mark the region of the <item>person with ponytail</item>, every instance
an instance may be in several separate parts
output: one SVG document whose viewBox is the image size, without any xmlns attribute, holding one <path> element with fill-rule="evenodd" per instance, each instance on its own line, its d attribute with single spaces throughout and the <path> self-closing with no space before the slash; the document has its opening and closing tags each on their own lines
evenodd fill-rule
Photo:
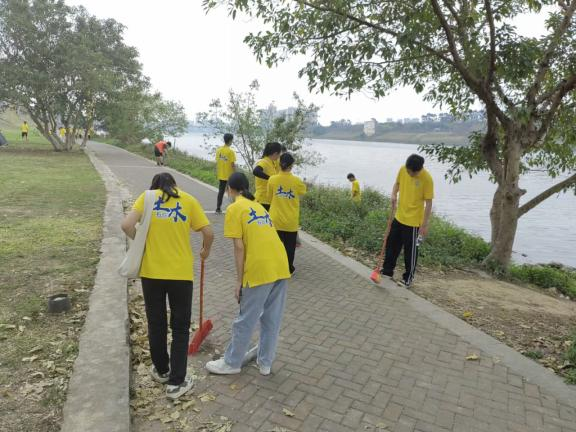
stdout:
<svg viewBox="0 0 576 432">
<path fill-rule="evenodd" d="M 268 183 L 268 193 L 271 198 L 270 214 L 273 224 L 276 229 L 281 240 L 285 247 L 288 257 L 290 273 L 293 274 L 295 270 L 294 261 L 298 230 L 299 226 L 300 208 L 300 197 L 306 193 L 306 184 L 298 177 L 293 175 L 291 171 L 295 161 L 294 157 L 289 153 L 283 153 L 280 158 L 280 173 L 269 178 Z"/>
<path fill-rule="evenodd" d="M 287 280 L 290 276 L 286 251 L 273 226 L 269 215 L 263 206 L 255 201 L 255 197 L 249 192 L 248 178 L 242 172 L 236 172 L 229 177 L 227 187 L 228 197 L 234 201 L 227 209 L 224 224 L 224 236 L 233 240 L 237 279 L 234 288 L 234 295 L 240 306 L 239 313 L 232 326 L 232 337 L 223 357 L 214 361 L 210 361 L 205 365 L 208 371 L 215 374 L 235 374 L 240 372 L 244 357 L 249 347 L 252 334 L 258 322 L 260 322 L 260 334 L 257 361 L 261 375 L 269 375 L 275 356 L 287 292 Z"/>
<path fill-rule="evenodd" d="M 270 177 L 278 173 L 278 164 L 277 162 L 282 152 L 283 146 L 277 142 L 270 142 L 266 144 L 262 159 L 257 162 L 253 172 L 255 179 L 255 188 L 256 186 L 255 196 L 256 200 L 268 211 L 270 207 L 270 197 L 268 194 L 268 189 L 267 184 Z"/>
<path fill-rule="evenodd" d="M 159 383 L 167 384 L 166 397 L 176 399 L 190 390 L 193 384 L 191 377 L 186 377 L 188 348 L 193 286 L 193 256 L 190 240 L 190 229 L 199 232 L 203 235 L 203 246 L 199 254 L 202 260 L 208 259 L 214 235 L 212 229 L 203 209 L 197 199 L 178 188 L 172 175 L 166 172 L 154 175 L 150 189 L 154 191 L 154 204 L 139 275 L 141 279 L 148 325 L 148 334 L 152 365 L 150 372 L 152 378 Z M 122 222 L 122 228 L 128 237 L 134 238 L 136 231 L 135 225 L 143 216 L 145 192 L 137 198 L 131 211 Z M 172 333 L 170 356 L 167 351 L 167 318 L 166 297 L 170 306 L 170 325 Z"/>
</svg>

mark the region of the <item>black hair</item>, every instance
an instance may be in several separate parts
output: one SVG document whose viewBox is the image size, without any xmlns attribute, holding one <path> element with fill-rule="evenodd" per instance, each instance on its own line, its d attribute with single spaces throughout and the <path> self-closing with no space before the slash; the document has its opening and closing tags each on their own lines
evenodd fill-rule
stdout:
<svg viewBox="0 0 576 432">
<path fill-rule="evenodd" d="M 280 167 L 283 171 L 286 170 L 294 164 L 295 160 L 293 156 L 289 153 L 285 153 L 280 156 Z"/>
<path fill-rule="evenodd" d="M 225 133 L 223 137 L 225 144 L 228 144 L 232 142 L 233 138 L 233 134 L 227 133 Z"/>
<path fill-rule="evenodd" d="M 353 173 L 349 173 L 347 176 L 347 179 L 355 179 L 355 175 Z"/>
<path fill-rule="evenodd" d="M 249 183 L 248 179 L 244 173 L 240 172 L 234 172 L 228 179 L 228 186 L 229 188 L 239 192 L 242 196 L 248 199 L 253 201 L 255 198 L 253 194 L 249 190 Z"/>
<path fill-rule="evenodd" d="M 288 148 L 284 145 L 281 145 L 281 152 L 284 153 L 288 152 Z"/>
<path fill-rule="evenodd" d="M 166 142 L 166 143 L 168 147 L 171 147 L 172 143 L 169 141 Z"/>
<path fill-rule="evenodd" d="M 179 198 L 179 195 L 176 189 L 176 183 L 174 177 L 170 173 L 164 172 L 155 175 L 152 180 L 150 190 L 155 190 L 159 189 L 162 190 L 162 198 L 163 202 L 167 202 L 171 197 L 175 198 Z"/>
<path fill-rule="evenodd" d="M 276 142 L 270 142 L 268 143 L 267 143 L 264 149 L 263 155 L 262 157 L 270 156 L 271 155 L 277 153 L 281 153 L 282 151 L 282 146 L 280 143 Z"/>
<path fill-rule="evenodd" d="M 414 172 L 418 172 L 423 169 L 424 161 L 425 161 L 423 157 L 414 153 L 407 158 L 406 163 L 405 165 L 407 169 Z"/>
</svg>

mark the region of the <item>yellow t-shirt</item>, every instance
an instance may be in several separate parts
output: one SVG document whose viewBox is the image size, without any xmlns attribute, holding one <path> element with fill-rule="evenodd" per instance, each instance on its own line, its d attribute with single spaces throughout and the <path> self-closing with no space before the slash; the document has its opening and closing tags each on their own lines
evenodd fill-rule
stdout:
<svg viewBox="0 0 576 432">
<path fill-rule="evenodd" d="M 25 132 L 27 133 L 29 132 L 29 128 L 28 124 L 24 124 L 24 122 L 21 126 L 21 132 Z"/>
<path fill-rule="evenodd" d="M 261 204 L 270 204 L 271 197 L 268 193 L 268 186 L 267 188 L 268 181 L 255 176 L 255 188 L 256 186 L 255 196 L 256 200 Z M 266 174 L 270 177 L 274 175 L 278 174 L 278 164 L 274 161 L 268 157 L 264 157 L 264 158 L 257 162 L 256 166 L 261 166 Z"/>
<path fill-rule="evenodd" d="M 423 168 L 414 178 L 409 175 L 405 166 L 403 166 L 398 173 L 396 181 L 399 185 L 399 202 L 396 215 L 396 219 L 401 223 L 408 226 L 417 227 L 421 226 L 424 218 L 424 201 L 430 199 L 434 199 L 434 192 L 433 181 L 428 171 Z"/>
<path fill-rule="evenodd" d="M 268 183 L 268 190 L 271 197 L 270 215 L 275 228 L 280 231 L 294 232 L 298 231 L 299 226 L 300 206 L 300 196 L 306 193 L 306 184 L 298 177 L 289 172 L 282 172 L 269 178 Z"/>
<path fill-rule="evenodd" d="M 59 130 L 59 133 L 61 137 L 64 137 L 66 134 L 66 129 L 63 127 L 62 126 Z"/>
<path fill-rule="evenodd" d="M 270 216 L 262 206 L 258 203 L 240 196 L 227 208 L 224 225 L 224 234 L 225 238 L 242 239 L 245 250 L 245 255 L 243 281 L 243 286 L 254 287 L 271 283 L 281 279 L 286 279 L 290 278 L 287 255 L 284 247 L 277 233 L 272 224 Z"/>
<path fill-rule="evenodd" d="M 192 281 L 194 277 L 193 272 L 193 265 L 194 261 L 190 241 L 190 229 L 197 231 L 210 224 L 203 209 L 196 198 L 178 189 L 179 198 L 169 198 L 165 204 L 162 200 L 162 190 L 155 190 L 155 201 L 146 242 L 145 250 L 139 276 L 154 279 L 179 280 Z M 145 193 L 141 193 L 132 208 L 143 214 Z"/>
<path fill-rule="evenodd" d="M 354 202 L 360 202 L 361 200 L 361 194 L 360 185 L 358 180 L 355 180 L 352 182 L 351 197 Z"/>
<path fill-rule="evenodd" d="M 236 156 L 234 151 L 227 145 L 223 145 L 217 149 L 216 154 L 217 175 L 219 180 L 223 180 L 227 181 L 230 175 L 234 173 L 234 169 L 233 164 L 236 160 Z"/>
</svg>

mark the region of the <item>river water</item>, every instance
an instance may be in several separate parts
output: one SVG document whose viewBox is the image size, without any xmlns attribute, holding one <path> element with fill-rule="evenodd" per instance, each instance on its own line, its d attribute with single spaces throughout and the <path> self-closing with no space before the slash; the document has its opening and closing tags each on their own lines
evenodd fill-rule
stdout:
<svg viewBox="0 0 576 432">
<path fill-rule="evenodd" d="M 346 175 L 350 172 L 354 173 L 363 187 L 368 186 L 389 194 L 399 168 L 410 154 L 418 152 L 418 145 L 404 144 L 327 140 L 313 139 L 310 146 L 326 159 L 321 166 L 304 168 L 297 174 L 317 183 L 349 187 Z M 514 247 L 514 260 L 518 262 L 540 263 L 557 262 L 576 267 L 576 224 L 572 218 L 576 215 L 576 195 L 569 193 L 554 195 L 526 214 L 520 219 Z M 446 165 L 430 159 L 426 161 L 425 168 L 432 174 L 435 184 L 434 212 L 442 215 L 470 232 L 489 240 L 490 236 L 489 210 L 495 187 L 488 179 L 488 175 L 483 173 L 471 178 L 463 178 L 461 182 L 453 184 L 445 180 Z M 522 176 L 520 184 L 528 192 L 523 198 L 523 203 L 547 188 L 559 179 L 552 180 L 543 172 L 534 171 Z M 203 147 L 204 140 L 201 133 L 192 133 L 176 139 L 176 148 L 202 158 L 211 158 Z"/>
</svg>

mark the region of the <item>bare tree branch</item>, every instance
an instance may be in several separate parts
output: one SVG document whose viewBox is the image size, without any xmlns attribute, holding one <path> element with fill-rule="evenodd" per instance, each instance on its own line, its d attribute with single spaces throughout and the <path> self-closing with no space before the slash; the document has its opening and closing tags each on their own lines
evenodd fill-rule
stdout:
<svg viewBox="0 0 576 432">
<path fill-rule="evenodd" d="M 487 74 L 487 79 L 488 87 L 494 81 L 496 66 L 496 34 L 493 14 L 490 0 L 484 0 L 484 3 L 486 11 L 486 16 L 490 31 L 490 57 Z"/>
<path fill-rule="evenodd" d="M 576 172 L 575 174 L 549 188 L 530 200 L 526 203 L 519 207 L 518 212 L 518 217 L 520 217 L 554 194 L 562 191 L 575 184 L 576 184 Z"/>
<path fill-rule="evenodd" d="M 549 109 L 541 123 L 539 128 L 536 133 L 537 141 L 541 140 L 542 138 L 547 132 L 551 124 L 554 119 L 563 99 L 569 92 L 573 91 L 576 87 L 576 75 L 573 75 L 566 80 L 563 80 L 560 84 L 557 91 L 551 100 L 551 104 Z"/>
</svg>

